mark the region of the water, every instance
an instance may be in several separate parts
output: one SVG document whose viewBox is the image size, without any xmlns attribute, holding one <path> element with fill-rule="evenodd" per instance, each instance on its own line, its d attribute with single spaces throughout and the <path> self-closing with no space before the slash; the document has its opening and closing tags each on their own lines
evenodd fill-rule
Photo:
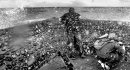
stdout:
<svg viewBox="0 0 130 70">
<path fill-rule="evenodd" d="M 48 19 L 54 17 L 58 17 L 58 18 L 62 16 L 63 14 L 68 12 L 69 7 L 27 7 L 29 8 L 25 7 L 27 8 L 0 8 L 0 29 L 6 28 L 12 26 L 23 24 L 25 24 L 29 22 L 43 20 Z M 86 19 L 101 20 L 110 20 L 125 21 L 129 21 L 130 19 L 129 17 L 130 13 L 128 12 L 130 12 L 130 8 L 122 7 L 124 8 L 112 7 L 76 7 L 75 10 L 80 14 L 82 19 Z"/>
<path fill-rule="evenodd" d="M 38 7 L 40 8 L 22 8 L 24 9 L 16 8 L 1 8 L 0 11 L 0 29 L 1 29 L 13 26 L 23 24 L 27 24 L 25 23 L 36 21 L 43 20 L 53 17 L 59 17 L 64 13 L 66 12 L 62 12 L 62 14 L 59 12 L 58 14 L 57 10 L 61 11 L 59 10 L 61 9 L 56 8 L 56 10 L 53 6 L 53 8 L 47 8 L 41 7 L 43 8 Z"/>
</svg>

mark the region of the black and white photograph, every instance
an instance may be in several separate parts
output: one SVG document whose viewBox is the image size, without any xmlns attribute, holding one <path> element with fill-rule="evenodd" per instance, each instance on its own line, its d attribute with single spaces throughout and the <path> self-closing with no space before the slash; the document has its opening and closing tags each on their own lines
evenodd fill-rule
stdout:
<svg viewBox="0 0 130 70">
<path fill-rule="evenodd" d="M 0 0 L 0 70 L 130 70 L 130 0 Z"/>
</svg>

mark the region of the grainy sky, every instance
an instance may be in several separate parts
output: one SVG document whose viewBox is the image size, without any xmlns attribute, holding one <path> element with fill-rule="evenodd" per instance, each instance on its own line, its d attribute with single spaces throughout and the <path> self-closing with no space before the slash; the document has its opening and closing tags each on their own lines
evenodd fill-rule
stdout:
<svg viewBox="0 0 130 70">
<path fill-rule="evenodd" d="M 114 7 L 123 7 L 121 6 L 126 7 L 130 7 L 130 0 L 0 0 L 0 6 L 1 8 L 5 7 L 3 8 L 8 7 L 22 7 L 20 8 L 25 7 L 47 7 L 62 6 L 78 6 L 79 7 L 84 6 L 88 7 L 89 6 L 96 6 L 109 7 L 107 6 L 111 7 L 109 6 Z"/>
</svg>

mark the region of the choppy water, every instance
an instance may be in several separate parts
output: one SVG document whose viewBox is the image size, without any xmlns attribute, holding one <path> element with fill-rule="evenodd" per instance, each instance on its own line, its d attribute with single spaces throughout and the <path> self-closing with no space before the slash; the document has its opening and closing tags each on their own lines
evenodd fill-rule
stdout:
<svg viewBox="0 0 130 70">
<path fill-rule="evenodd" d="M 31 7 L 27 8 L 21 8 L 23 9 L 17 8 L 0 8 L 0 29 L 6 28 L 7 27 L 21 24 L 25 24 L 26 22 L 24 21 L 34 21 L 43 20 L 48 18 L 57 17 L 61 17 L 64 13 L 68 12 L 69 7 Z M 130 8 L 128 7 L 122 7 L 124 8 L 120 7 L 76 7 L 75 10 L 80 14 L 82 19 L 87 19 L 106 20 L 110 20 L 125 21 L 130 21 L 130 17 L 129 19 L 130 13 Z"/>
<path fill-rule="evenodd" d="M 57 11 L 53 8 L 26 8 L 22 9 L 18 8 L 9 8 L 7 9 L 0 9 L 0 29 L 6 28 L 7 27 L 21 24 L 25 24 L 27 20 L 28 21 L 35 21 L 42 20 L 53 17 L 59 17 L 57 16 L 61 13 L 57 13 Z"/>
</svg>

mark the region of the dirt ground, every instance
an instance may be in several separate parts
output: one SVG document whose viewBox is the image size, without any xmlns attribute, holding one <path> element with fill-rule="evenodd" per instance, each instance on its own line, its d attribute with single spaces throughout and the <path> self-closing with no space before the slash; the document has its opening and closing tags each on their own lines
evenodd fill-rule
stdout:
<svg viewBox="0 0 130 70">
<path fill-rule="evenodd" d="M 102 70 L 102 69 L 99 63 L 97 63 L 97 61 L 90 57 L 87 58 L 83 59 L 81 59 L 71 60 L 71 61 L 75 68 L 73 69 L 78 70 Z M 64 62 L 63 61 L 60 57 L 57 57 L 50 62 L 38 70 L 68 70 L 65 66 Z"/>
<path fill-rule="evenodd" d="M 71 62 L 74 66 L 75 67 L 74 70 L 103 70 L 100 64 L 98 63 L 96 59 L 91 57 L 88 57 L 83 59 L 79 58 L 75 60 L 71 60 Z M 68 70 L 65 66 L 65 65 L 61 57 L 56 57 L 56 58 L 52 60 L 52 61 L 45 65 L 41 68 L 38 70 Z M 130 70 L 130 63 L 123 62 L 115 69 L 113 70 Z"/>
</svg>

